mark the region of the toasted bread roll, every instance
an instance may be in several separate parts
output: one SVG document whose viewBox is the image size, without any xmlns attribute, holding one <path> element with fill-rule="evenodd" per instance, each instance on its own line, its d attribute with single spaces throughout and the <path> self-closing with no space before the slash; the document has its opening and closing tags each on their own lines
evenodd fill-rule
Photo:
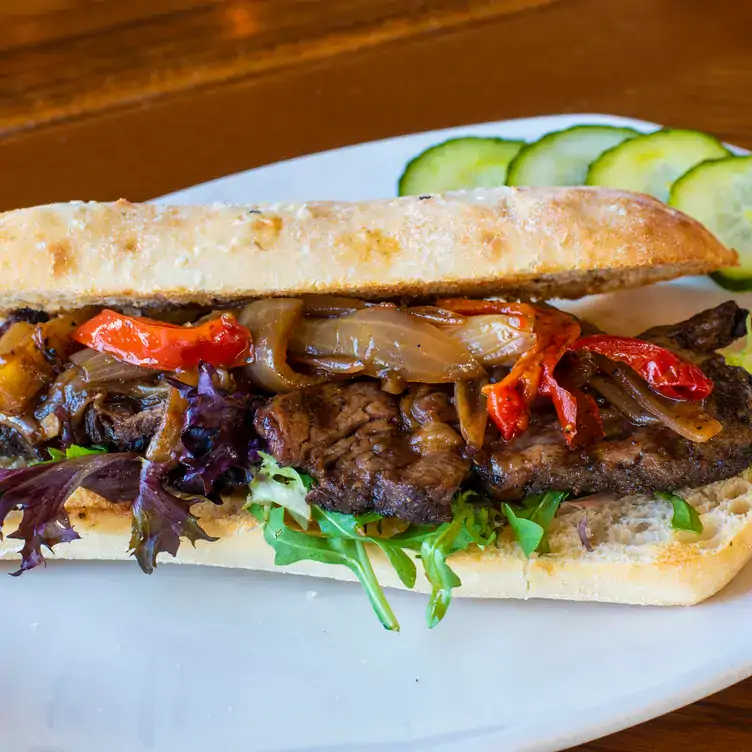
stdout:
<svg viewBox="0 0 752 752">
<path fill-rule="evenodd" d="M 0 214 L 0 311 L 27 306 L 53 311 L 90 304 L 125 306 L 161 306 L 188 303 L 232 302 L 262 296 L 285 296 L 303 293 L 342 293 L 367 297 L 451 293 L 478 295 L 508 292 L 536 298 L 571 297 L 646 284 L 683 275 L 704 273 L 736 263 L 736 256 L 694 220 L 647 196 L 597 188 L 502 188 L 357 203 L 314 202 L 294 205 L 175 207 L 118 203 L 74 203 L 43 206 Z"/>
<path fill-rule="evenodd" d="M 546 598 L 653 605 L 690 605 L 704 600 L 726 586 L 752 555 L 752 475 L 748 473 L 698 489 L 680 492 L 700 514 L 705 529 L 701 535 L 673 530 L 671 523 L 672 509 L 670 504 L 642 496 L 627 497 L 613 501 L 564 503 L 549 532 L 552 553 L 525 558 L 508 527 L 504 529 L 498 546 L 455 554 L 448 561 L 463 582 L 453 595 L 489 598 Z M 286 567 L 274 567 L 274 550 L 263 539 L 254 517 L 242 510 L 243 499 L 236 498 L 219 507 L 207 502 L 193 508 L 207 534 L 220 537 L 215 543 L 198 542 L 195 548 L 184 541 L 176 558 L 161 554 L 159 561 L 286 572 L 353 581 L 356 577 L 344 567 L 305 561 Z M 56 547 L 53 554 L 46 554 L 47 559 L 108 560 L 126 559 L 131 523 L 130 504 L 111 504 L 90 492 L 79 490 L 66 504 L 73 525 L 82 538 Z M 393 569 L 377 548 L 370 553 L 379 582 L 390 587 L 402 587 Z M 0 546 L 0 559 L 11 559 L 16 566 L 21 541 L 6 538 L 17 524 L 19 513 L 12 513 L 2 533 L 6 536 Z M 430 586 L 418 566 L 417 592 L 430 592 Z M 577 529 L 583 520 L 592 551 L 586 551 Z"/>
</svg>

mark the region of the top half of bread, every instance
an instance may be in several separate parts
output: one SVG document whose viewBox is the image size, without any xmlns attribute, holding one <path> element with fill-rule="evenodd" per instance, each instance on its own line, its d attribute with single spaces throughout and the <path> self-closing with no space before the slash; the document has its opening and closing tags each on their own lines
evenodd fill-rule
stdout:
<svg viewBox="0 0 752 752">
<path fill-rule="evenodd" d="M 367 297 L 453 293 L 476 295 L 510 293 L 536 298 L 575 297 L 709 271 L 736 263 L 736 257 L 696 221 L 647 196 L 597 188 L 498 188 L 464 192 L 353 203 L 323 202 L 268 205 L 165 206 L 127 203 L 73 203 L 42 206 L 0 214 L 0 312 L 25 305 L 52 311 L 88 304 L 150 306 L 180 303 L 230 303 L 261 296 L 294 295 L 307 292 L 352 294 Z"/>
</svg>

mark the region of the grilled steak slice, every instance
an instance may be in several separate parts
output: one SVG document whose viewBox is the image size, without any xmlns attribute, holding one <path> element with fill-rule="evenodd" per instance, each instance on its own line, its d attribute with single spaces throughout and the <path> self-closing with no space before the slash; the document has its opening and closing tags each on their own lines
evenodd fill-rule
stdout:
<svg viewBox="0 0 752 752">
<path fill-rule="evenodd" d="M 0 422 L 0 457 L 7 458 L 16 457 L 27 460 L 41 459 L 41 453 L 34 445 L 34 440 L 16 428 L 12 426 Z"/>
<path fill-rule="evenodd" d="M 570 491 L 575 494 L 609 492 L 620 494 L 641 493 L 697 486 L 734 476 L 752 464 L 752 381 L 745 370 L 728 366 L 714 350 L 727 346 L 743 332 L 746 312 L 731 302 L 703 312 L 683 323 L 647 330 L 642 338 L 670 348 L 701 366 L 716 386 L 705 408 L 723 424 L 725 430 L 706 443 L 692 443 L 663 426 L 632 427 L 630 432 L 577 450 L 570 450 L 565 446 L 560 429 L 551 414 L 540 416 L 523 437 L 508 443 L 498 440 L 489 443 L 476 458 L 475 475 L 487 492 L 497 498 L 516 499 L 526 494 L 554 490 Z"/>
<path fill-rule="evenodd" d="M 84 420 L 85 430 L 89 443 L 103 445 L 114 450 L 126 452 L 144 452 L 151 439 L 160 427 L 166 410 L 166 403 L 161 403 L 143 410 L 135 400 L 109 400 L 102 396 L 94 399 L 86 410 Z"/>
<path fill-rule="evenodd" d="M 361 381 L 342 386 L 327 385 L 275 397 L 256 412 L 255 428 L 267 443 L 268 450 L 280 464 L 298 467 L 318 480 L 308 495 L 308 501 L 330 510 L 356 514 L 374 510 L 386 516 L 396 516 L 407 521 L 436 524 L 451 519 L 451 498 L 469 471 L 469 462 L 461 456 L 461 438 L 445 420 L 456 419 L 448 395 L 439 389 L 420 386 L 401 398 L 385 393 L 375 381 Z"/>
</svg>

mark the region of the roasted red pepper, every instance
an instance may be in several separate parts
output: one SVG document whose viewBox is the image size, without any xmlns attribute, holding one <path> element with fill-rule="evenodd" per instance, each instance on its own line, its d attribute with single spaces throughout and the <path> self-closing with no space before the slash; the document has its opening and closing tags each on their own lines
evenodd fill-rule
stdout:
<svg viewBox="0 0 752 752">
<path fill-rule="evenodd" d="M 464 315 L 495 314 L 514 315 L 531 319 L 536 337 L 536 345 L 518 360 L 508 375 L 500 382 L 486 386 L 483 390 L 488 399 L 488 412 L 504 439 L 508 441 L 522 434 L 528 428 L 532 401 L 539 395 L 550 395 L 562 426 L 567 443 L 571 448 L 603 437 L 602 423 L 594 400 L 579 390 L 561 385 L 555 375 L 556 366 L 569 347 L 580 335 L 580 326 L 574 318 L 555 309 L 539 308 L 529 304 L 459 298 L 437 300 L 437 306 Z"/>
<path fill-rule="evenodd" d="M 103 311 L 78 328 L 73 335 L 73 339 L 97 351 L 106 352 L 127 363 L 163 370 L 171 370 L 195 368 L 201 360 L 217 367 L 235 367 L 247 363 L 252 353 L 252 342 L 249 330 L 238 323 L 234 315 L 227 313 L 195 326 L 179 326 L 146 318 L 125 316 L 110 310 Z"/>
<path fill-rule="evenodd" d="M 565 386 L 560 379 L 548 376 L 544 368 L 544 377 L 541 384 L 540 393 L 550 396 L 554 406 L 564 434 L 565 441 L 570 448 L 587 445 L 603 438 L 604 434 L 602 419 L 596 402 L 591 396 L 572 386 Z"/>
<path fill-rule="evenodd" d="M 656 392 L 670 399 L 685 401 L 699 401 L 708 397 L 713 388 L 713 382 L 705 376 L 699 367 L 683 360 L 669 350 L 638 339 L 606 335 L 593 335 L 579 339 L 571 345 L 571 350 L 584 350 L 605 356 L 611 360 L 624 363 L 637 372 Z"/>
</svg>

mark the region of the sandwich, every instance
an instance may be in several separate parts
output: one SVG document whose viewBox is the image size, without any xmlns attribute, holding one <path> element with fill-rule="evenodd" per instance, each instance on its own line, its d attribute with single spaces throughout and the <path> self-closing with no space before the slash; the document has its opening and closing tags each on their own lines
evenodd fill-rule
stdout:
<svg viewBox="0 0 752 752">
<path fill-rule="evenodd" d="M 721 589 L 749 559 L 752 543 L 752 391 L 745 350 L 727 350 L 744 335 L 747 313 L 733 301 L 630 337 L 615 336 L 552 305 L 555 299 L 581 297 L 734 266 L 737 257 L 696 221 L 646 196 L 596 188 L 502 188 L 357 203 L 189 207 L 107 203 L 69 203 L 0 214 L 0 521 L 4 534 L 0 555 L 18 562 L 13 575 L 35 568 L 50 554 L 65 559 L 135 559 L 146 574 L 163 561 L 280 571 L 360 581 L 384 627 L 399 628 L 383 588 L 402 587 L 428 593 L 427 623 L 437 625 L 454 596 L 568 599 L 663 605 L 697 603 Z"/>
</svg>

